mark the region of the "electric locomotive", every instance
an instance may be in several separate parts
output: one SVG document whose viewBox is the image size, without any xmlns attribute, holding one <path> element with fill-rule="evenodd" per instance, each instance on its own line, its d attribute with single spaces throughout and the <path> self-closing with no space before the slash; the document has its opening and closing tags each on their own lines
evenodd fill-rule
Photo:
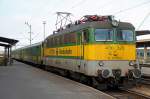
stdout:
<svg viewBox="0 0 150 99">
<path fill-rule="evenodd" d="M 136 40 L 135 29 L 133 25 L 129 23 L 125 22 L 121 22 L 114 19 L 113 16 L 105 16 L 91 15 L 87 15 L 82 18 L 82 19 L 77 21 L 74 23 L 69 24 L 65 27 L 59 29 L 45 39 L 43 43 L 43 49 L 44 53 L 42 63 L 46 65 L 46 69 L 50 69 L 55 68 L 55 70 L 61 72 L 61 74 L 66 75 L 72 76 L 72 77 L 82 81 L 82 82 L 86 82 L 93 83 L 94 86 L 105 85 L 117 85 L 117 86 L 121 84 L 126 80 L 135 80 L 141 77 L 141 72 L 139 68 L 138 62 L 136 62 Z"/>
</svg>

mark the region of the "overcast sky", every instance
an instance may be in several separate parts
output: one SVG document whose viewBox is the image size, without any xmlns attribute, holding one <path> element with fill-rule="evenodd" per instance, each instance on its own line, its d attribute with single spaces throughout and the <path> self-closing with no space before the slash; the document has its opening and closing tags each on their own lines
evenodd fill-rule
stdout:
<svg viewBox="0 0 150 99">
<path fill-rule="evenodd" d="M 29 28 L 26 24 L 25 26 L 25 21 L 32 25 L 32 43 L 35 43 L 43 40 L 43 26 L 42 22 L 46 20 L 46 36 L 50 35 L 55 28 L 56 14 L 54 14 L 58 11 L 62 11 L 69 12 L 73 14 L 73 18 L 79 18 L 83 16 L 84 15 L 90 14 L 109 15 L 114 15 L 118 20 L 123 21 L 131 22 L 135 27 L 137 31 L 139 26 L 142 22 L 145 17 L 149 15 L 150 11 L 150 0 L 0 0 L 0 36 L 11 38 L 19 40 L 18 46 L 20 47 L 25 45 L 29 45 Z M 138 29 L 143 30 L 150 30 L 150 16 L 146 18 L 146 19 L 142 26 Z"/>
</svg>

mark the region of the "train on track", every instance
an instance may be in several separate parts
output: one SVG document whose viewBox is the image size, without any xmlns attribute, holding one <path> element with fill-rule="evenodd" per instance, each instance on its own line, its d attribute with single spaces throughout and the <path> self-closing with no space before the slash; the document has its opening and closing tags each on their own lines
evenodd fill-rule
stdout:
<svg viewBox="0 0 150 99">
<path fill-rule="evenodd" d="M 116 20 L 114 20 L 112 16 L 85 15 L 82 19 L 75 22 L 71 24 L 67 24 L 65 28 L 61 28 L 56 31 L 51 35 L 49 36 L 42 42 L 14 50 L 13 53 L 13 58 L 23 61 L 38 64 L 43 68 L 50 70 L 56 71 L 65 76 L 69 76 L 82 82 L 88 83 L 92 83 L 92 86 L 102 88 L 110 86 L 116 86 L 123 85 L 125 81 L 134 80 L 132 81 L 139 79 L 141 76 L 141 72 L 139 68 L 138 62 L 136 62 L 136 38 L 135 29 L 133 25 L 129 23 L 125 22 L 121 22 Z"/>
</svg>

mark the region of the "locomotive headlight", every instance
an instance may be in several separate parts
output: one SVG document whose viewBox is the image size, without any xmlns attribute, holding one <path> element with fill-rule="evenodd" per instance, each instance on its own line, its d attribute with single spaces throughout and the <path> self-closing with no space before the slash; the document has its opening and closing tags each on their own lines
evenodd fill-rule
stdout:
<svg viewBox="0 0 150 99">
<path fill-rule="evenodd" d="M 129 64 L 131 66 L 135 66 L 136 64 L 136 62 L 134 61 L 130 61 Z"/>
<path fill-rule="evenodd" d="M 99 61 L 98 65 L 99 63 L 99 66 L 104 66 L 104 65 L 103 61 Z"/>
</svg>

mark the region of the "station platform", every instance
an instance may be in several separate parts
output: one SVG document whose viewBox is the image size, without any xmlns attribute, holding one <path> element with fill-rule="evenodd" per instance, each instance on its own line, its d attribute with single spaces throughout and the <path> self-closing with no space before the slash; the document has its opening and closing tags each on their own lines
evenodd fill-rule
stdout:
<svg viewBox="0 0 150 99">
<path fill-rule="evenodd" d="M 0 66 L 0 99 L 114 99 L 114 98 L 102 92 L 95 89 L 79 83 L 57 75 L 51 73 L 34 67 L 18 62 L 14 61 L 14 64 L 10 66 Z"/>
</svg>

